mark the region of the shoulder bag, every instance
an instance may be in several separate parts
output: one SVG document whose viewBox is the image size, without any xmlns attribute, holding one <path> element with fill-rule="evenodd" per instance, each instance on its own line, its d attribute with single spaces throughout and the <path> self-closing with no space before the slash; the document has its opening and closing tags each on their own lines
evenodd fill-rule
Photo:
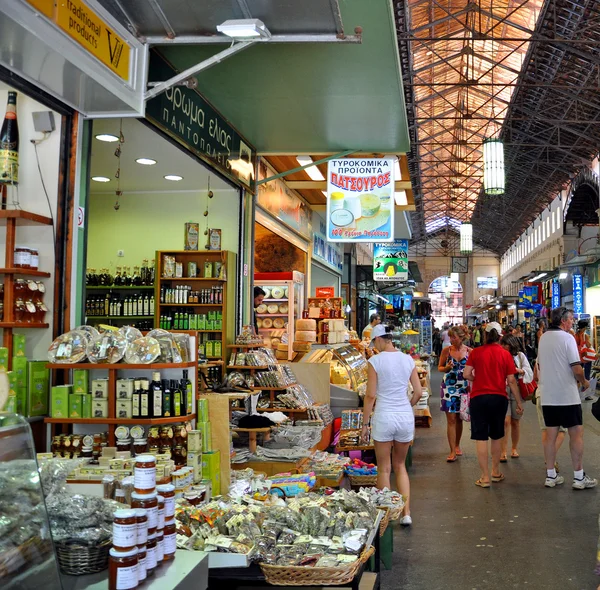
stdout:
<svg viewBox="0 0 600 590">
<path fill-rule="evenodd" d="M 525 383 L 521 377 L 517 381 L 521 397 L 523 401 L 527 401 L 532 399 L 537 389 L 537 384 L 534 379 L 529 383 Z M 522 352 L 518 354 L 520 368 L 522 369 L 523 365 L 521 356 Z"/>
</svg>

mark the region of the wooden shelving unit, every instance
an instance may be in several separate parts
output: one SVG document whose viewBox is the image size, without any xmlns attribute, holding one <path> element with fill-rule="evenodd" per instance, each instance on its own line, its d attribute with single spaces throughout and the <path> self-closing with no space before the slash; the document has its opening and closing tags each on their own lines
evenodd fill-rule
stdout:
<svg viewBox="0 0 600 590">
<path fill-rule="evenodd" d="M 197 367 L 197 360 L 183 363 L 168 363 L 140 364 L 117 363 L 113 364 L 82 363 L 72 364 L 48 363 L 47 367 L 54 370 L 68 371 L 74 369 L 101 370 L 108 372 L 108 418 L 59 418 L 49 417 L 44 419 L 45 423 L 51 424 L 53 437 L 56 432 L 56 428 L 62 425 L 88 424 L 108 425 L 109 446 L 115 446 L 115 429 L 117 425 L 132 425 L 136 424 L 143 425 L 157 425 L 189 422 L 197 418 L 194 413 L 188 415 L 176 417 L 146 418 L 135 418 L 129 419 L 116 417 L 116 384 L 118 371 L 127 370 L 143 371 L 147 373 L 149 379 L 151 371 L 162 370 L 173 370 L 192 368 Z M 197 398 L 197 387 L 194 387 L 194 402 Z M 63 382 L 72 382 L 68 379 Z"/>
<path fill-rule="evenodd" d="M 5 267 L 0 270 L 0 274 L 4 274 L 4 315 L 0 326 L 3 330 L 3 346 L 8 349 L 8 359 L 9 369 L 12 368 L 13 347 L 12 340 L 12 332 L 13 328 L 38 329 L 44 329 L 49 327 L 48 323 L 24 323 L 14 321 L 14 276 L 21 276 L 50 278 L 50 273 L 34 270 L 15 268 L 14 259 L 14 251 L 16 243 L 16 229 L 18 225 L 52 225 L 52 219 L 41 215 L 22 210 L 0 210 L 0 223 L 6 224 L 5 257 Z"/>
<path fill-rule="evenodd" d="M 177 251 L 157 251 L 155 263 L 156 274 L 155 287 L 155 314 L 154 321 L 156 327 L 160 326 L 160 316 L 175 313 L 177 309 L 184 309 L 190 313 L 203 314 L 213 310 L 222 312 L 222 329 L 190 330 L 197 335 L 199 344 L 205 334 L 209 340 L 222 340 L 222 356 L 207 356 L 212 362 L 221 361 L 225 363 L 227 359 L 227 343 L 234 340 L 235 332 L 235 296 L 236 254 L 228 251 L 213 251 L 209 250 L 197 251 L 175 250 Z M 181 285 L 189 285 L 193 291 L 218 285 L 223 287 L 223 303 L 160 303 L 161 288 L 177 287 Z M 164 256 L 173 256 L 177 262 L 182 263 L 184 274 L 187 273 L 188 263 L 195 263 L 199 274 L 203 274 L 205 261 L 213 263 L 213 275 L 215 262 L 221 263 L 225 278 L 213 277 L 164 277 Z"/>
</svg>

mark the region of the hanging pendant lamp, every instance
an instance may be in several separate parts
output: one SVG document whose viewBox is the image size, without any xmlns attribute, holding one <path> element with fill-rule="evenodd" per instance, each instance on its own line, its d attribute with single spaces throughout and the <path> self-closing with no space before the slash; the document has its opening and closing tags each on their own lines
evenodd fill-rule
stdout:
<svg viewBox="0 0 600 590">
<path fill-rule="evenodd" d="M 483 141 L 484 184 L 484 192 L 488 195 L 502 195 L 505 191 L 505 181 L 504 158 L 503 143 L 500 139 L 488 138 Z"/>
<path fill-rule="evenodd" d="M 473 239 L 472 241 L 473 229 L 471 223 L 462 223 L 460 227 L 460 250 L 461 254 L 468 254 L 472 253 L 473 249 Z"/>
</svg>

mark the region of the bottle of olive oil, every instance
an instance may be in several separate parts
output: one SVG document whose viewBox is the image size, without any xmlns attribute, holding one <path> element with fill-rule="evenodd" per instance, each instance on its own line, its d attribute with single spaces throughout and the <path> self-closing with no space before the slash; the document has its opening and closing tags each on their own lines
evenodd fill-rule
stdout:
<svg viewBox="0 0 600 590">
<path fill-rule="evenodd" d="M 186 414 L 189 415 L 193 413 L 193 397 L 192 384 L 188 377 L 188 370 L 183 370 L 183 378 L 181 381 L 181 388 L 183 393 L 186 410 Z"/>
<path fill-rule="evenodd" d="M 180 386 L 174 379 L 171 383 L 171 388 L 173 400 L 173 416 L 180 416 L 185 415 L 185 407 L 183 403 L 183 394 Z"/>
<path fill-rule="evenodd" d="M 141 385 L 139 380 L 134 380 L 134 391 L 132 397 L 132 418 L 141 418 L 140 414 L 141 406 L 140 408 L 141 394 Z"/>
<path fill-rule="evenodd" d="M 145 379 L 141 381 L 140 406 L 140 418 L 151 418 L 150 408 L 151 409 L 149 385 L 148 381 Z"/>
<path fill-rule="evenodd" d="M 19 133 L 17 119 L 17 93 L 9 90 L 6 112 L 3 124 L 0 130 L 0 183 L 13 184 L 18 184 L 18 165 L 19 143 Z"/>
<path fill-rule="evenodd" d="M 151 416 L 154 418 L 163 417 L 163 393 L 160 375 L 160 372 L 152 372 L 152 382 L 150 386 L 151 408 Z"/>
<path fill-rule="evenodd" d="M 171 417 L 175 414 L 172 413 L 172 390 L 169 386 L 169 382 L 167 380 L 163 380 L 162 384 L 163 394 L 163 417 Z"/>
</svg>

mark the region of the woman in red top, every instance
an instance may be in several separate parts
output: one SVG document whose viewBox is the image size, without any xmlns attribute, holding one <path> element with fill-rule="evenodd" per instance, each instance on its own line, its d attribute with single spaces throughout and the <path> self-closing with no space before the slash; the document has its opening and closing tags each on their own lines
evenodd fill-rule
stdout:
<svg viewBox="0 0 600 590">
<path fill-rule="evenodd" d="M 478 487 L 489 488 L 491 482 L 501 482 L 506 477 L 500 471 L 501 442 L 504 436 L 504 422 L 508 406 L 508 399 L 505 386 L 508 384 L 516 400 L 518 415 L 523 413 L 522 401 L 515 376 L 516 368 L 511 354 L 499 345 L 503 328 L 496 322 L 489 322 L 485 329 L 485 341 L 482 347 L 474 349 L 470 354 L 463 374 L 466 379 L 472 382 L 470 393 L 471 439 L 476 441 L 478 460 L 481 470 L 481 476 L 475 483 Z M 492 472 L 490 480 L 488 449 L 487 439 L 491 439 Z"/>
</svg>

